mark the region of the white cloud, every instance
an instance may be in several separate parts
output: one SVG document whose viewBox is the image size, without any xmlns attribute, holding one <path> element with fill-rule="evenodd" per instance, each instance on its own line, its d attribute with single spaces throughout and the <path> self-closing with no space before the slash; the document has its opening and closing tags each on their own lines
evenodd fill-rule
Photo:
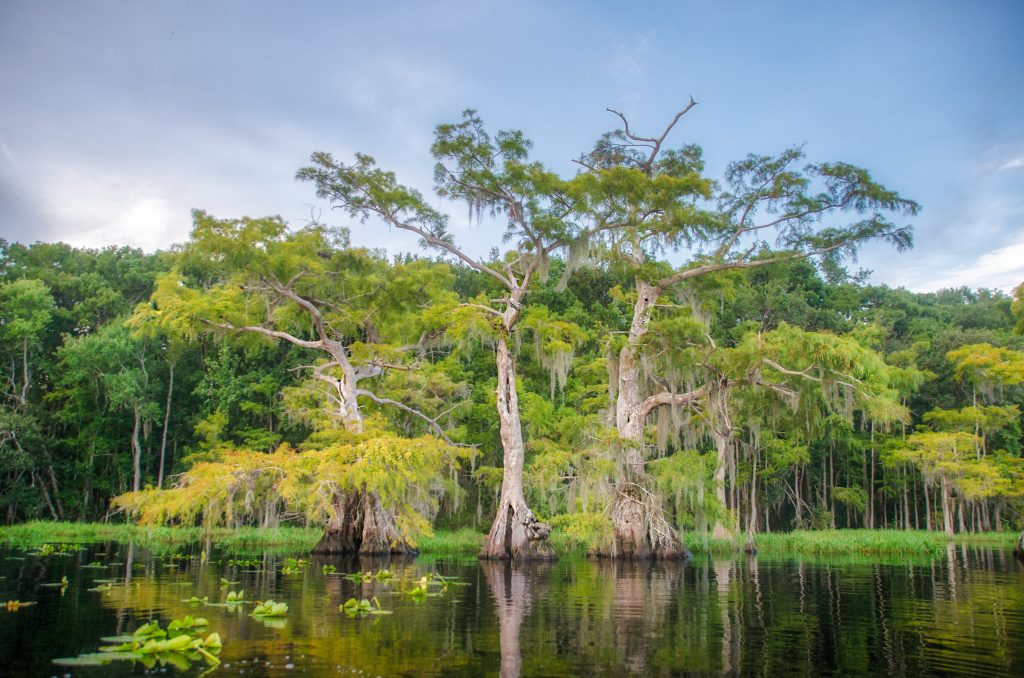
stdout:
<svg viewBox="0 0 1024 678">
<path fill-rule="evenodd" d="M 0 137 L 0 149 L 13 167 L 20 172 L 22 171 L 22 167 L 2 137 Z"/>
<path fill-rule="evenodd" d="M 979 256 L 969 263 L 956 267 L 940 277 L 927 280 L 922 286 L 930 290 L 961 286 L 978 287 L 985 287 L 1010 291 L 1024 281 L 1024 237 L 1015 242 L 989 251 Z"/>
<path fill-rule="evenodd" d="M 1021 154 L 1006 161 L 997 168 L 997 171 L 1001 171 L 1019 168 L 1024 168 L 1024 154 Z"/>
<path fill-rule="evenodd" d="M 115 243 L 141 248 L 150 252 L 165 246 L 169 242 L 183 239 L 181 214 L 165 199 L 160 197 L 144 197 L 119 207 L 120 211 L 112 214 L 109 221 L 91 226 L 60 237 L 60 239 L 77 246 L 99 248 Z"/>
<path fill-rule="evenodd" d="M 635 116 L 643 99 L 643 92 L 646 86 L 646 67 L 648 59 L 652 51 L 651 40 L 648 35 L 639 35 L 629 43 L 617 42 L 612 46 L 610 70 L 610 75 L 617 87 L 620 101 L 625 113 Z"/>
</svg>

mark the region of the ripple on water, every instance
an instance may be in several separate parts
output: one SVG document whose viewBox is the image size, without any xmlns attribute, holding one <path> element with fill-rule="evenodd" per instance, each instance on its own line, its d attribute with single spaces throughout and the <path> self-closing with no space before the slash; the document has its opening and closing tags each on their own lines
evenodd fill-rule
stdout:
<svg viewBox="0 0 1024 678">
<path fill-rule="evenodd" d="M 0 597 L 37 602 L 34 606 L 0 616 L 0 664 L 9 675 L 59 675 L 49 660 L 96 650 L 100 636 L 129 632 L 146 621 L 201 614 L 224 639 L 219 674 L 248 675 L 305 674 L 473 676 L 490 673 L 561 676 L 644 674 L 893 675 L 944 674 L 1004 676 L 1024 674 L 1024 568 L 1004 551 L 955 549 L 935 559 L 727 559 L 655 564 L 574 560 L 523 568 L 473 561 L 350 561 L 313 559 L 298 569 L 281 556 L 265 554 L 236 559 L 215 554 L 205 563 L 192 552 L 154 554 L 112 545 L 91 545 L 74 557 L 46 558 L 8 550 L 0 552 Z M 288 616 L 271 624 L 250 617 L 252 605 L 222 606 L 187 602 L 192 598 L 218 604 L 228 593 L 221 580 L 233 582 L 229 590 L 244 590 L 247 601 L 272 599 L 289 603 Z M 337 608 L 350 598 L 375 598 L 391 615 L 350 617 Z M 124 662 L 99 669 L 81 668 L 75 675 L 116 676 L 141 672 L 141 667 Z M 407 595 L 420 579 L 433 573 L 459 578 L 446 586 L 434 579 L 425 597 Z M 353 582 L 342 574 L 390 569 L 395 579 Z M 41 585 L 60 581 L 63 575 L 70 581 L 66 591 Z M 109 588 L 95 591 L 99 579 L 114 579 Z M 336 574 L 325 573 L 322 565 L 334 565 Z"/>
</svg>

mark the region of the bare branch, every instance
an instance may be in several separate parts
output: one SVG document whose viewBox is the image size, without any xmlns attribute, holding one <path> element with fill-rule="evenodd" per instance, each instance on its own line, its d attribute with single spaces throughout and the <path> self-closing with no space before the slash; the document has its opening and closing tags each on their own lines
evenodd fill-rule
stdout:
<svg viewBox="0 0 1024 678">
<path fill-rule="evenodd" d="M 821 383 L 822 379 L 818 377 L 814 376 L 809 373 L 814 367 L 813 365 L 808 367 L 802 371 L 798 371 L 790 370 L 782 366 L 778 363 L 768 358 L 762 358 L 762 362 L 763 362 L 777 371 L 788 376 L 794 376 Z"/>
<path fill-rule="evenodd" d="M 655 143 L 655 147 L 652 151 L 646 164 L 649 171 L 664 141 L 677 123 L 683 116 L 697 104 L 691 94 L 688 105 L 675 115 L 673 119 L 667 126 L 665 130 Z"/>
<path fill-rule="evenodd" d="M 377 213 L 386 221 L 396 228 L 409 231 L 419 235 L 427 244 L 439 247 L 447 251 L 474 269 L 487 274 L 498 280 L 507 288 L 513 288 L 515 284 L 499 272 L 465 254 L 464 252 L 453 244 L 431 234 L 427 231 L 417 226 L 403 222 L 390 214 L 379 211 Z"/>
<path fill-rule="evenodd" d="M 623 122 L 625 135 L 632 140 L 639 142 L 648 142 L 651 144 L 657 143 L 657 140 L 653 138 L 639 137 L 631 132 L 628 121 L 622 113 L 616 110 L 610 108 L 606 108 L 606 111 L 614 114 L 620 118 Z"/>
<path fill-rule="evenodd" d="M 825 247 L 804 252 L 798 252 L 783 256 L 754 260 L 739 260 L 709 264 L 681 271 L 662 279 L 655 285 L 655 289 L 660 293 L 669 287 L 684 280 L 713 272 L 725 270 L 753 268 L 783 262 L 795 261 L 815 256 L 823 255 L 841 248 L 859 240 L 855 238 L 849 238 Z"/>
<path fill-rule="evenodd" d="M 476 309 L 498 316 L 496 317 L 502 318 L 503 314 L 497 310 L 487 306 L 481 304 L 469 303 L 461 303 L 460 307 L 476 308 Z"/>
<path fill-rule="evenodd" d="M 301 296 L 288 287 L 282 285 L 276 281 L 271 281 L 270 283 L 273 290 L 282 296 L 294 302 L 304 309 L 310 315 L 317 333 L 321 340 L 325 345 L 329 340 L 320 310 L 310 301 Z"/>
<path fill-rule="evenodd" d="M 645 417 L 653 410 L 658 407 L 664 405 L 688 405 L 706 396 L 709 391 L 708 386 L 706 385 L 685 393 L 675 393 L 667 390 L 653 395 L 645 399 L 640 407 L 640 416 Z"/>
<path fill-rule="evenodd" d="M 646 142 L 647 146 L 652 149 L 649 156 L 643 166 L 646 173 L 650 174 L 652 170 L 653 164 L 658 155 L 665 140 L 674 127 L 683 116 L 697 104 L 691 94 L 688 104 L 674 116 L 660 136 L 656 138 L 641 137 L 632 133 L 627 120 L 623 114 L 613 109 L 608 108 L 606 110 L 616 115 L 623 121 L 625 134 L 629 139 L 639 142 Z"/>
<path fill-rule="evenodd" d="M 201 321 L 214 327 L 231 331 L 240 332 L 258 333 L 273 338 L 282 339 L 300 347 L 314 349 L 326 349 L 324 341 L 320 340 L 316 341 L 302 340 L 289 333 L 258 326 L 236 326 L 229 323 L 218 323 L 206 320 Z"/>
<path fill-rule="evenodd" d="M 388 405 L 393 406 L 420 418 L 429 424 L 434 430 L 437 435 L 447 444 L 454 447 L 476 447 L 474 446 L 454 442 L 450 439 L 436 420 L 421 412 L 403 403 L 391 399 L 378 396 L 370 391 L 363 389 L 357 389 L 356 394 L 368 397 L 376 403 L 382 405 Z"/>
</svg>

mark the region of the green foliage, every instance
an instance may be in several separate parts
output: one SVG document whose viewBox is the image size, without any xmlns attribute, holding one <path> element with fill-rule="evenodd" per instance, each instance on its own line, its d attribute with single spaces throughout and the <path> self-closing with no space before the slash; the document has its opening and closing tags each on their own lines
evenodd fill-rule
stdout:
<svg viewBox="0 0 1024 678">
<path fill-rule="evenodd" d="M 559 515 L 552 518 L 551 523 L 556 531 L 553 535 L 553 545 L 559 553 L 570 553 L 576 551 L 596 552 L 606 548 L 610 545 L 613 531 L 611 522 L 607 514 L 603 512 L 580 512 Z"/>
<path fill-rule="evenodd" d="M 200 520 L 207 527 L 244 523 L 280 504 L 316 522 L 324 523 L 334 512 L 333 494 L 372 490 L 396 517 L 399 527 L 409 536 L 431 533 L 429 516 L 436 511 L 439 497 L 445 486 L 437 477 L 468 453 L 428 437 L 406 439 L 379 433 L 353 436 L 351 441 L 316 450 L 298 452 L 286 447 L 269 454 L 245 450 L 222 451 L 217 461 L 199 462 L 182 475 L 174 487 L 169 489 L 149 489 L 120 496 L 114 500 L 114 505 L 126 511 L 143 524 L 182 523 L 188 525 Z"/>
<path fill-rule="evenodd" d="M 7 342 L 36 344 L 53 317 L 55 303 L 50 290 L 42 281 L 35 279 L 20 279 L 0 285 L 0 312 L 3 322 L 0 326 L 0 339 Z"/>
<path fill-rule="evenodd" d="M 288 611 L 288 604 L 284 602 L 276 602 L 272 600 L 268 600 L 258 604 L 253 610 L 251 615 L 255 617 L 282 617 L 286 615 Z"/>
<path fill-rule="evenodd" d="M 0 341 L 5 399 L 0 405 L 0 510 L 8 521 L 39 517 L 97 519 L 107 513 L 109 498 L 153 527 L 86 526 L 91 535 L 144 541 L 165 548 L 208 532 L 240 549 L 266 541 L 309 548 L 317 531 L 272 529 L 280 520 L 325 521 L 337 492 L 367 487 L 378 493 L 421 549 L 475 554 L 502 476 L 492 349 L 502 337 L 514 347 L 526 458 L 526 496 L 555 524 L 558 549 L 596 548 L 607 540 L 608 512 L 623 465 L 609 409 L 641 282 L 656 286 L 657 296 L 638 346 L 643 395 L 704 389 L 693 403 L 655 408 L 642 444 L 644 461 L 665 512 L 678 527 L 704 537 L 710 524 L 749 521 L 751 481 L 772 525 L 925 524 L 925 507 L 944 479 L 972 529 L 1012 527 L 1023 506 L 1021 415 L 1024 368 L 1024 284 L 1014 294 L 962 288 L 922 294 L 865 284 L 863 275 L 843 269 L 844 258 L 872 238 L 908 247 L 910 230 L 889 220 L 919 207 L 849 163 L 806 163 L 802 148 L 732 162 L 719 182 L 706 176 L 701 149 L 691 144 L 640 146 L 622 129 L 610 133 L 579 159 L 584 170 L 564 179 L 539 162 L 521 131 L 488 132 L 474 111 L 435 132 L 436 192 L 461 202 L 507 245 L 477 262 L 458 255 L 447 215 L 363 154 L 344 164 L 321 152 L 298 174 L 347 215 L 411 230 L 449 262 L 351 248 L 346 230 L 314 224 L 294 228 L 278 217 L 225 219 L 197 210 L 190 240 L 176 251 L 149 255 L 125 248 L 82 250 L 59 244 L 0 243 Z M 715 497 L 712 428 L 727 419 L 732 444 L 724 506 Z M 36 539 L 67 532 L 66 525 L 31 525 L 7 538 Z M 506 327 L 509 291 L 524 284 L 519 321 Z M 476 446 L 472 456 L 423 436 L 441 431 L 454 441 Z M 139 457 L 142 492 L 130 496 L 133 455 Z M 171 488 L 154 490 L 162 451 Z M 339 404 L 344 383 L 354 387 L 358 402 Z M 432 522 L 459 529 L 428 537 Z M 266 524 L 265 533 L 237 528 Z M 160 531 L 160 522 L 188 527 Z"/>
<path fill-rule="evenodd" d="M 192 662 L 204 661 L 208 666 L 215 666 L 221 663 L 217 656 L 222 648 L 222 642 L 218 633 L 212 633 L 204 638 L 199 635 L 197 630 L 208 626 L 207 620 L 186 615 L 169 623 L 166 630 L 160 628 L 159 623 L 155 621 L 147 623 L 128 636 L 119 636 L 102 639 L 119 644 L 101 646 L 98 653 L 85 653 L 76 657 L 54 659 L 52 663 L 62 666 L 102 666 L 116 660 L 138 661 L 148 670 L 169 665 L 181 670 L 188 670 Z"/>
</svg>

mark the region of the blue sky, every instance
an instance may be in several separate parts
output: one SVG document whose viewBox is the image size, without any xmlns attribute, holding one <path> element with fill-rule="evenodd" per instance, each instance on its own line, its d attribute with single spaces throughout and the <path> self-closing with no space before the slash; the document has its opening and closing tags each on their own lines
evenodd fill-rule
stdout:
<svg viewBox="0 0 1024 678">
<path fill-rule="evenodd" d="M 364 151 L 428 194 L 433 166 L 428 151 L 434 124 L 455 119 L 464 107 L 476 108 L 493 129 L 517 127 L 535 141 L 536 157 L 558 170 L 573 173 L 571 160 L 616 123 L 605 107 L 622 109 L 640 131 L 658 128 L 693 95 L 700 104 L 682 120 L 671 140 L 703 145 L 712 177 L 749 152 L 772 153 L 802 142 L 811 161 L 841 160 L 866 166 L 875 177 L 922 203 L 911 254 L 868 246 L 856 265 L 875 270 L 873 280 L 922 291 L 962 285 L 1009 289 L 1024 280 L 1024 3 L 1019 0 L 964 2 L 568 2 L 91 2 L 6 0 L 0 4 L 0 237 L 18 241 L 63 240 L 78 245 L 132 244 L 150 250 L 187 239 L 193 206 L 223 216 L 278 214 L 299 225 L 318 206 L 310 187 L 292 179 L 314 149 L 342 156 Z M 324 211 L 322 220 L 352 226 L 353 242 L 397 251 L 416 250 L 414 241 L 376 225 L 348 224 L 340 214 Z M 454 213 L 457 240 L 480 255 L 500 241 L 488 228 L 467 224 L 462 208 L 437 202 Z"/>
</svg>

